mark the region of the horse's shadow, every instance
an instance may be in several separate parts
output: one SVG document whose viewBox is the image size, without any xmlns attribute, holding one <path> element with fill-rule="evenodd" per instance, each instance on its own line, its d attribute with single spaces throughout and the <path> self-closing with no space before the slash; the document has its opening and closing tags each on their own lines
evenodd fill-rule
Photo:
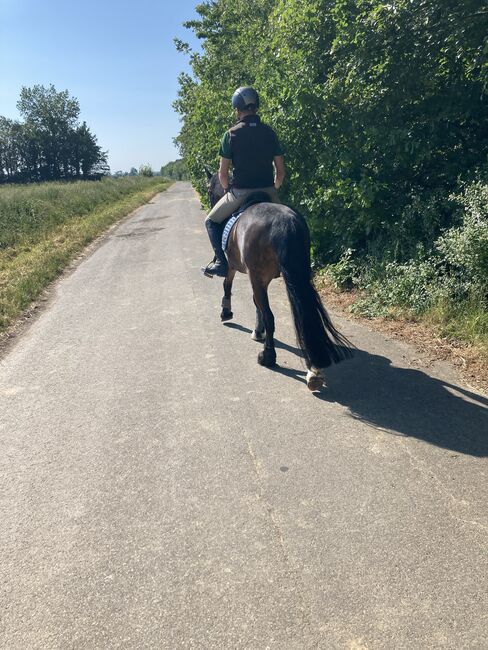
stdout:
<svg viewBox="0 0 488 650">
<path fill-rule="evenodd" d="M 417 369 L 397 367 L 388 358 L 357 349 L 352 360 L 326 369 L 326 387 L 314 395 L 323 402 L 337 403 L 347 407 L 352 416 L 375 427 L 397 435 L 411 436 L 452 451 L 479 457 L 488 456 L 488 399 L 451 383 L 433 377 Z M 304 383 L 305 371 L 276 366 L 275 371 Z M 277 346 L 301 356 L 301 352 L 296 348 L 277 341 Z M 248 332 L 248 329 L 234 324 L 234 328 Z"/>
<path fill-rule="evenodd" d="M 433 377 L 417 369 L 392 366 L 391 360 L 383 356 L 371 354 L 363 350 L 356 350 L 353 360 L 330 368 L 326 372 L 327 388 L 316 395 L 323 401 L 340 403 L 348 408 L 352 416 L 381 429 L 385 429 L 395 434 L 415 437 L 431 444 L 461 453 L 482 457 L 488 456 L 488 399 L 445 381 Z"/>
<path fill-rule="evenodd" d="M 286 350 L 290 352 L 299 356 L 303 356 L 301 351 L 299 348 L 290 345 L 283 342 L 278 339 L 274 338 L 275 347 L 281 349 Z M 229 327 L 227 328 L 238 330 L 242 332 L 251 334 L 252 330 L 240 324 L 233 322 L 225 322 L 224 326 Z M 302 373 L 299 373 L 305 375 L 306 372 Z M 275 368 L 278 370 L 280 368 Z"/>
</svg>

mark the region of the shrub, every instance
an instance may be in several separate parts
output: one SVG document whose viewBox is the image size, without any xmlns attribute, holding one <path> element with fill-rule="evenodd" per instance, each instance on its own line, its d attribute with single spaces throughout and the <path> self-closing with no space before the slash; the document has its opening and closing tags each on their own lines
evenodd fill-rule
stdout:
<svg viewBox="0 0 488 650">
<path fill-rule="evenodd" d="M 463 194 L 455 197 L 464 209 L 461 225 L 446 231 L 436 242 L 436 248 L 450 268 L 451 275 L 456 275 L 459 281 L 475 291 L 479 291 L 486 295 L 488 288 L 488 184 L 477 182 L 467 187 Z"/>
<path fill-rule="evenodd" d="M 140 166 L 139 171 L 139 175 L 147 177 L 152 177 L 153 175 L 153 171 L 150 165 L 148 164 L 144 164 Z"/>
<path fill-rule="evenodd" d="M 402 264 L 391 262 L 370 267 L 364 275 L 360 284 L 361 288 L 365 290 L 366 295 L 353 306 L 353 310 L 371 316 L 385 316 L 395 311 L 399 307 L 414 314 L 420 314 L 433 304 L 439 296 L 439 275 L 438 266 L 434 258 L 428 258 L 424 260 L 412 260 Z"/>
</svg>

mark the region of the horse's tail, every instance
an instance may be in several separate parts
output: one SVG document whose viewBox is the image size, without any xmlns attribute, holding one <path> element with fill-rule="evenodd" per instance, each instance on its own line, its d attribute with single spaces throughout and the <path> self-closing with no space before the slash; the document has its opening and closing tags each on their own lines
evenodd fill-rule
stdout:
<svg viewBox="0 0 488 650">
<path fill-rule="evenodd" d="M 319 369 L 351 357 L 352 353 L 349 341 L 339 333 L 332 323 L 312 282 L 309 251 L 309 236 L 307 224 L 300 214 L 287 221 L 286 226 L 279 236 L 274 238 L 274 245 L 286 287 L 291 306 L 298 345 L 302 350 L 309 365 Z"/>
</svg>

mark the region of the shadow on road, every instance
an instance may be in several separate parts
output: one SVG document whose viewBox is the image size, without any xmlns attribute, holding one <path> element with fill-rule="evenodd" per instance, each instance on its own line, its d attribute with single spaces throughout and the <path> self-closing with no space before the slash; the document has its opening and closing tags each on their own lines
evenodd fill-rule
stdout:
<svg viewBox="0 0 488 650">
<path fill-rule="evenodd" d="M 315 394 L 316 398 L 326 402 L 340 404 L 348 408 L 352 416 L 377 428 L 384 429 L 394 434 L 415 437 L 437 446 L 461 453 L 481 457 L 488 456 L 488 399 L 463 388 L 435 378 L 417 369 L 395 367 L 388 358 L 361 350 L 355 350 L 354 359 L 326 369 L 327 387 Z M 305 373 L 303 369 L 278 366 L 272 370 L 305 384 Z M 275 340 L 276 347 L 302 356 L 300 349 Z M 227 327 L 251 334 L 250 329 L 236 323 L 226 323 Z"/>
<path fill-rule="evenodd" d="M 353 417 L 393 433 L 419 438 L 431 444 L 465 454 L 481 457 L 488 456 L 488 399 L 460 387 L 432 377 L 417 369 L 400 368 L 392 365 L 390 359 L 358 349 L 352 361 L 327 369 L 327 388 L 316 394 L 318 399 L 346 406 Z"/>
<path fill-rule="evenodd" d="M 292 353 L 302 357 L 303 356 L 301 350 L 298 348 L 285 343 L 275 338 L 274 341 L 276 348 L 286 350 Z M 240 324 L 233 322 L 224 322 L 224 326 L 230 329 L 234 329 L 246 333 L 251 334 L 252 330 Z"/>
</svg>

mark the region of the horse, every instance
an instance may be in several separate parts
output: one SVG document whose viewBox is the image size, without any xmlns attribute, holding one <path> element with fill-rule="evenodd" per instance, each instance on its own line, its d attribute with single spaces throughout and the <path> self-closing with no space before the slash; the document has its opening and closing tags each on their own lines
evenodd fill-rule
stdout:
<svg viewBox="0 0 488 650">
<path fill-rule="evenodd" d="M 312 282 L 312 275 L 310 255 L 310 233 L 305 218 L 297 211 L 285 205 L 270 202 L 270 197 L 261 191 L 249 197 L 229 235 L 226 252 L 229 265 L 229 269 L 223 283 L 224 293 L 222 300 L 221 321 L 227 321 L 233 318 L 231 303 L 232 285 L 236 272 L 247 273 L 250 279 L 256 311 L 256 320 L 251 339 L 264 343 L 264 349 L 258 353 L 258 364 L 272 368 L 276 363 L 276 352 L 274 342 L 275 321 L 268 299 L 268 287 L 271 281 L 281 275 L 284 280 L 291 308 L 298 347 L 301 349 L 307 367 L 306 384 L 311 391 L 320 390 L 325 382 L 324 370 L 333 363 L 337 363 L 352 356 L 352 345 L 333 325 Z M 225 193 L 217 174 L 213 174 L 205 167 L 209 203 L 212 208 Z"/>
</svg>

